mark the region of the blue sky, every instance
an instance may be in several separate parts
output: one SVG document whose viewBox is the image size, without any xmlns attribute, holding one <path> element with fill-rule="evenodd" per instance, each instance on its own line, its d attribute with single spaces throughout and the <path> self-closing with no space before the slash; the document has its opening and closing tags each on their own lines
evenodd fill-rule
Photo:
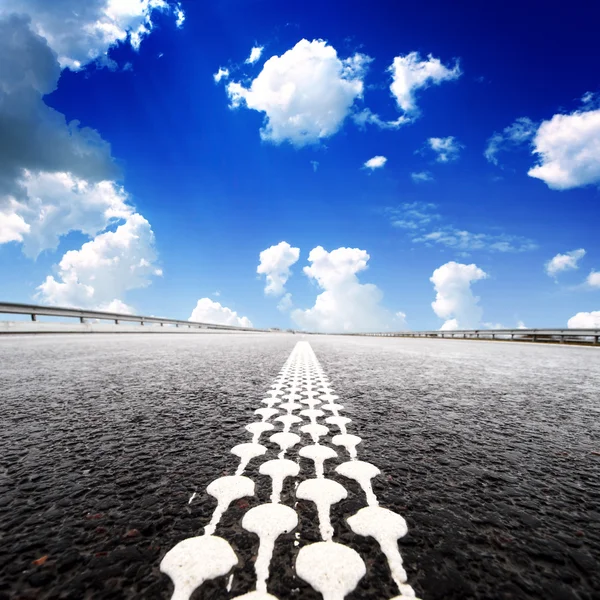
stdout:
<svg viewBox="0 0 600 600">
<path fill-rule="evenodd" d="M 573 4 L 568 15 L 547 3 L 504 3 L 493 12 L 478 2 L 416 4 L 389 2 L 355 3 L 286 3 L 259 1 L 197 2 L 154 0 L 92 0 L 83 13 L 74 0 L 50 4 L 39 0 L 1 0 L 0 11 L 0 143 L 0 261 L 3 300 L 101 308 L 181 318 L 330 331 L 491 327 L 600 326 L 600 241 L 597 232 L 600 174 L 600 83 L 597 66 L 597 22 L 600 10 L 591 3 Z"/>
</svg>

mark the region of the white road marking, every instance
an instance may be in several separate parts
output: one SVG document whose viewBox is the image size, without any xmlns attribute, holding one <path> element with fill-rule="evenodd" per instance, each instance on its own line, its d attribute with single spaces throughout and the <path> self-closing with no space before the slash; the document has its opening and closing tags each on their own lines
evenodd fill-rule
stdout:
<svg viewBox="0 0 600 600">
<path fill-rule="evenodd" d="M 316 590 L 322 594 L 324 600 L 343 600 L 348 593 L 352 592 L 360 580 L 366 573 L 365 565 L 359 554 L 349 547 L 330 541 L 316 543 L 303 547 L 298 554 L 295 567 L 298 576 L 308 583 Z"/>
<path fill-rule="evenodd" d="M 174 584 L 174 590 L 171 600 L 188 600 L 194 590 L 201 586 L 203 582 L 228 573 L 239 562 L 230 544 L 220 537 L 206 535 L 186 539 L 179 543 L 166 554 L 161 563 L 160 569 L 170 577 Z"/>
<path fill-rule="evenodd" d="M 259 536 L 259 549 L 255 564 L 256 589 L 239 596 L 235 600 L 278 600 L 267 591 L 271 562 L 277 537 L 297 528 L 296 500 L 293 508 L 280 502 L 285 479 L 298 477 L 301 465 L 284 457 L 295 445 L 302 444 L 297 454 L 314 463 L 315 477 L 294 482 L 295 497 L 315 503 L 322 541 L 301 547 L 295 565 L 297 575 L 322 594 L 324 600 L 341 600 L 354 589 L 366 572 L 365 562 L 355 550 L 334 541 L 335 531 L 331 521 L 331 508 L 349 495 L 344 485 L 326 477 L 326 461 L 340 458 L 339 453 L 324 441 L 331 432 L 320 420 L 340 431 L 330 439 L 333 445 L 343 448 L 351 459 L 336 466 L 335 471 L 344 477 L 356 481 L 364 492 L 367 505 L 346 521 L 356 535 L 374 537 L 387 560 L 391 574 L 400 594 L 391 600 L 414 598 L 414 590 L 408 584 L 397 541 L 406 534 L 406 523 L 400 515 L 380 506 L 372 488 L 371 480 L 381 473 L 376 466 L 358 459 L 357 447 L 362 441 L 359 436 L 348 433 L 347 426 L 353 421 L 339 414 L 345 407 L 335 402 L 340 397 L 334 394 L 312 349 L 307 342 L 299 342 L 261 402 L 265 406 L 253 412 L 261 419 L 244 426 L 253 438 L 251 442 L 238 444 L 230 451 L 240 459 L 235 475 L 218 478 L 207 487 L 207 493 L 217 498 L 217 505 L 203 536 L 185 539 L 165 554 L 160 567 L 172 580 L 176 587 L 171 600 L 186 600 L 204 581 L 228 574 L 227 591 L 231 590 L 233 575 L 232 569 L 238 562 L 233 549 L 227 541 L 213 535 L 222 516 L 233 501 L 255 493 L 254 482 L 243 474 L 250 460 L 263 456 L 273 445 L 279 448 L 278 458 L 265 461 L 259 466 L 259 473 L 271 478 L 270 502 L 250 508 L 241 520 L 242 528 Z M 260 443 L 262 436 L 278 426 L 283 428 L 269 436 L 269 447 Z M 292 546 L 299 546 L 300 532 L 295 531 Z M 304 438 L 291 430 L 297 428 Z"/>
<path fill-rule="evenodd" d="M 207 493 L 217 499 L 217 504 L 210 523 L 205 528 L 205 535 L 213 535 L 221 517 L 232 502 L 243 497 L 250 496 L 254 496 L 254 482 L 245 476 L 235 475 L 221 477 L 211 483 L 207 488 Z"/>
<path fill-rule="evenodd" d="M 309 500 L 315 503 L 319 520 L 320 531 L 322 539 L 326 541 L 331 541 L 333 537 L 334 531 L 330 519 L 330 510 L 332 505 L 347 497 L 347 491 L 343 486 L 335 481 L 327 479 L 309 479 L 301 482 L 297 489 L 296 494 L 298 498 Z"/>
</svg>

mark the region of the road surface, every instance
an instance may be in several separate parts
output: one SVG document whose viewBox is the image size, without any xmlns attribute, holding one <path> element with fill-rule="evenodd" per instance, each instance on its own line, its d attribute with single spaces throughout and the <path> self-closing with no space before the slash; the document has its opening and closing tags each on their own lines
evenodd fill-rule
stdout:
<svg viewBox="0 0 600 600">
<path fill-rule="evenodd" d="M 245 425 L 263 420 L 257 413 L 276 381 L 288 393 L 295 367 L 288 360 L 298 341 L 308 342 L 339 405 L 350 435 L 358 436 L 357 457 L 382 471 L 372 479 L 373 496 L 381 507 L 405 519 L 409 531 L 397 541 L 409 586 L 422 599 L 507 598 L 600 599 L 600 356 L 595 348 L 467 341 L 260 334 L 168 335 L 91 335 L 3 337 L 0 341 L 0 599 L 170 599 L 174 589 L 170 577 L 164 573 L 165 556 L 183 540 L 204 535 L 215 514 L 217 500 L 205 490 L 213 481 L 236 475 L 241 459 L 230 451 L 254 437 Z M 348 496 L 332 504 L 328 526 L 301 481 L 318 479 L 317 466 L 301 450 L 314 442 L 308 433 L 284 455 L 301 469 L 283 481 L 280 502 L 296 512 L 298 526 L 279 533 L 268 561 L 267 591 L 277 598 L 321 599 L 308 572 L 302 580 L 294 567 L 302 550 L 327 539 L 351 549 L 365 566 L 365 573 L 345 598 L 390 599 L 399 594 L 398 580 L 376 538 L 357 535 L 352 517 L 367 505 L 364 487 L 335 470 L 349 458 L 348 448 L 331 443 L 340 430 L 332 425 L 321 443 L 337 449 L 338 458 L 324 461 L 324 477 L 346 488 Z M 267 545 L 243 517 L 272 499 L 272 480 L 259 470 L 263 461 L 276 459 L 280 449 L 268 437 L 281 428 L 269 417 L 275 428 L 258 438 L 269 452 L 249 461 L 241 475 L 256 483 L 255 494 L 234 499 L 215 525 L 215 531 L 234 551 L 237 564 L 230 573 L 207 580 L 190 598 L 235 598 L 256 589 Z M 319 375 L 318 367 L 304 367 L 301 384 Z"/>
</svg>

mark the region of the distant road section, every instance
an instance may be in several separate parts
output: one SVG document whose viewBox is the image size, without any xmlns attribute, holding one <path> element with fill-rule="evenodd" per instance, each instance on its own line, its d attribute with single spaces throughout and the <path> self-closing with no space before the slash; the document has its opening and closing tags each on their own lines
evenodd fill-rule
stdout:
<svg viewBox="0 0 600 600">
<path fill-rule="evenodd" d="M 297 512 L 297 527 L 276 543 L 268 566 L 267 591 L 277 598 L 320 599 L 314 583 L 298 577 L 294 566 L 303 551 L 326 539 L 352 549 L 364 561 L 366 573 L 345 598 L 388 600 L 398 595 L 398 576 L 375 538 L 356 535 L 371 523 L 352 520 L 368 499 L 404 518 L 409 530 L 397 543 L 409 584 L 422 599 L 506 598 L 595 599 L 600 593 L 600 396 L 600 362 L 596 348 L 561 345 L 487 344 L 475 341 L 275 334 L 208 333 L 198 336 L 80 335 L 2 336 L 0 344 L 0 599 L 171 599 L 173 584 L 159 568 L 167 552 L 215 522 L 215 535 L 227 539 L 238 563 L 231 571 L 206 582 L 192 598 L 236 598 L 257 588 L 260 524 L 243 523 L 244 516 L 273 498 L 275 478 L 259 465 L 277 457 L 282 448 L 269 442 L 268 428 L 246 425 L 264 420 L 254 412 L 260 405 L 268 409 L 273 381 L 292 386 L 298 372 L 306 392 L 313 381 L 330 386 L 323 401 L 343 406 L 328 433 L 309 426 L 300 445 L 286 449 L 285 458 L 299 466 L 299 474 L 285 476 L 277 500 Z M 210 483 L 236 474 L 241 460 L 231 450 L 254 437 L 269 448 L 262 458 L 248 461 L 243 474 L 255 482 L 255 496 L 240 497 L 215 521 L 216 497 L 206 492 Z M 338 457 L 324 460 L 323 477 L 343 485 L 348 495 L 331 505 L 330 518 L 320 521 L 315 500 L 294 499 L 297 494 L 318 499 L 322 485 L 305 484 L 320 471 L 312 452 L 302 449 L 318 443 L 338 449 Z M 381 474 L 372 477 L 372 496 L 365 496 L 366 487 L 343 476 L 337 467 L 348 460 L 354 441 L 359 460 L 376 465 Z M 289 358 L 298 341 L 309 342 L 317 363 L 305 348 L 298 366 Z M 325 424 L 325 415 L 306 414 L 306 424 Z M 333 442 L 341 424 L 348 429 L 344 443 Z M 274 406 L 282 414 L 299 409 Z"/>
</svg>

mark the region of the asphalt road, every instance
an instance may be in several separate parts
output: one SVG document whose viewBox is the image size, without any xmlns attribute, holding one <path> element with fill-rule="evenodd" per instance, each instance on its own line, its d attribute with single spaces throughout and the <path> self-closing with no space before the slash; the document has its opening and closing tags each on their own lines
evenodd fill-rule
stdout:
<svg viewBox="0 0 600 600">
<path fill-rule="evenodd" d="M 380 503 L 405 517 L 410 531 L 399 543 L 409 582 L 422 599 L 497 598 L 600 599 L 600 352 L 593 348 L 476 341 L 308 336 L 281 334 L 176 335 L 85 335 L 0 337 L 0 599 L 169 599 L 173 585 L 158 569 L 163 555 L 179 541 L 202 532 L 217 504 L 204 490 L 217 477 L 233 473 L 238 462 L 229 449 L 248 440 L 246 425 L 298 340 L 308 339 L 352 423 L 348 432 L 360 435 L 359 457 L 378 466 L 384 474 L 372 481 Z M 240 561 L 227 594 L 225 576 L 206 583 L 192 598 L 232 598 L 253 589 L 257 537 L 239 527 L 246 510 L 268 500 L 268 492 L 252 462 L 247 473 L 258 481 L 256 497 L 233 503 L 216 531 L 234 546 Z M 397 593 L 381 552 L 373 539 L 354 536 L 344 520 L 362 506 L 359 487 L 344 483 L 351 493 L 331 510 L 336 539 L 356 549 L 367 563 L 367 574 L 347 599 L 389 599 Z M 294 557 L 304 544 L 319 540 L 313 506 L 299 502 L 301 541 L 297 548 L 285 536 L 276 544 L 268 590 L 279 598 L 319 599 L 320 595 L 293 574 Z M 282 499 L 293 494 L 293 485 L 287 482 Z M 336 479 L 333 460 L 326 476 Z"/>
</svg>

